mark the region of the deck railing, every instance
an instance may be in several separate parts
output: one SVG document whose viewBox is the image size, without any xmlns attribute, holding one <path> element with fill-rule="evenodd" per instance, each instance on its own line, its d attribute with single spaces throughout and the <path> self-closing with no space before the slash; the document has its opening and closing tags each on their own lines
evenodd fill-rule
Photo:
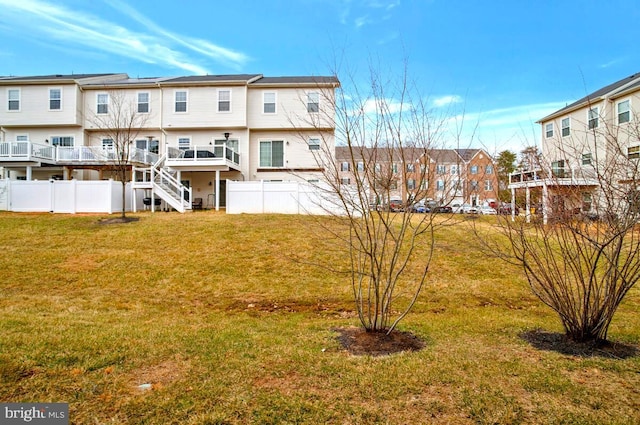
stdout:
<svg viewBox="0 0 640 425">
<path fill-rule="evenodd" d="M 532 182 L 544 180 L 569 180 L 573 181 L 586 180 L 591 180 L 597 178 L 596 173 L 593 167 L 577 167 L 575 168 L 563 167 L 561 168 L 554 168 L 547 170 L 540 169 L 530 170 L 520 170 L 509 174 L 509 184 L 512 184 L 532 181 Z"/>
<path fill-rule="evenodd" d="M 11 142 L 0 142 L 0 159 L 19 160 L 24 160 L 28 161 L 33 160 L 47 160 L 51 161 L 55 160 L 55 147 L 47 144 L 41 144 L 28 141 L 15 141 Z"/>
<path fill-rule="evenodd" d="M 224 160 L 228 161 L 239 166 L 240 158 L 239 154 L 225 144 L 225 145 L 192 146 L 184 149 L 179 149 L 174 147 L 168 146 L 166 150 L 167 160 L 171 162 L 189 163 L 206 162 L 214 162 L 218 160 Z"/>
</svg>

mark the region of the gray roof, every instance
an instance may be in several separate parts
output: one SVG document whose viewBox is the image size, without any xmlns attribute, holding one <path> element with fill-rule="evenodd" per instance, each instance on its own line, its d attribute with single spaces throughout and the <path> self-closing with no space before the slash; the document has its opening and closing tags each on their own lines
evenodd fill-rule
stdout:
<svg viewBox="0 0 640 425">
<path fill-rule="evenodd" d="M 430 158 L 439 163 L 451 163 L 468 162 L 482 150 L 480 149 L 428 149 L 426 153 Z M 376 149 L 368 147 L 353 147 L 354 159 L 358 160 L 364 157 L 371 158 L 376 156 L 382 160 L 389 161 L 389 150 L 383 147 Z M 349 147 L 345 146 L 335 146 L 335 155 L 337 160 L 350 160 L 351 156 L 349 152 Z M 417 160 L 425 153 L 425 149 L 415 148 L 406 148 L 405 153 L 405 158 L 410 159 Z M 394 150 L 394 160 L 400 161 L 399 149 Z"/>
<path fill-rule="evenodd" d="M 238 74 L 234 75 L 211 75 L 189 76 L 177 77 L 166 80 L 171 83 L 196 82 L 248 82 L 253 79 L 260 77 L 260 74 Z"/>
<path fill-rule="evenodd" d="M 38 76 L 11 76 L 3 78 L 4 81 L 30 81 L 47 80 L 52 81 L 75 80 L 80 80 L 90 78 L 103 77 L 108 76 L 119 75 L 116 73 L 106 73 L 102 74 L 61 74 Z"/>
<path fill-rule="evenodd" d="M 612 95 L 621 91 L 625 91 L 631 87 L 637 87 L 640 83 L 640 73 L 635 73 L 635 74 L 601 88 L 574 102 L 558 110 L 539 120 L 539 123 L 547 120 L 552 117 L 559 115 L 585 105 L 598 100 L 605 95 Z"/>
<path fill-rule="evenodd" d="M 300 84 L 325 85 L 327 84 L 332 85 L 338 85 L 339 81 L 337 77 L 331 76 L 282 76 L 278 77 L 263 77 L 251 83 L 252 85 L 273 84 L 278 85 L 289 84 L 296 85 Z"/>
</svg>

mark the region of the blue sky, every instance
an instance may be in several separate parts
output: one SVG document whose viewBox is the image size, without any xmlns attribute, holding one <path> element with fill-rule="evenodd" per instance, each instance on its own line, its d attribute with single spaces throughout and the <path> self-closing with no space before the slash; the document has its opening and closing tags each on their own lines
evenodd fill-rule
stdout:
<svg viewBox="0 0 640 425">
<path fill-rule="evenodd" d="M 408 60 L 409 73 L 434 107 L 465 113 L 466 128 L 476 128 L 473 146 L 482 146 L 493 152 L 508 148 L 514 150 L 539 142 L 540 133 L 535 121 L 596 89 L 640 71 L 640 51 L 636 42 L 640 37 L 640 1 L 462 0 L 291 0 L 253 1 L 187 0 L 167 2 L 160 0 L 0 0 L 0 75 L 31 75 L 72 73 L 125 72 L 134 77 L 243 73 L 259 73 L 269 76 L 331 74 L 336 58 L 340 58 L 342 70 L 365 82 L 370 60 L 400 71 L 404 59 Z"/>
</svg>

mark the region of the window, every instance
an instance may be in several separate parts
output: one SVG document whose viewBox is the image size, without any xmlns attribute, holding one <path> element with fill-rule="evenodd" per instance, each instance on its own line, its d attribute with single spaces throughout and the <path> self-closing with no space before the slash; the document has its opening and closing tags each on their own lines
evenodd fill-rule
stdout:
<svg viewBox="0 0 640 425">
<path fill-rule="evenodd" d="M 16 136 L 15 140 L 19 142 L 20 141 L 29 141 L 29 137 L 28 134 L 24 134 L 22 135 L 16 135 Z"/>
<path fill-rule="evenodd" d="M 230 112 L 231 110 L 231 91 L 229 90 L 218 90 L 218 112 Z"/>
<path fill-rule="evenodd" d="M 8 106 L 8 111 L 20 111 L 20 90 L 18 89 L 8 89 L 7 93 L 8 103 L 7 108 Z"/>
<path fill-rule="evenodd" d="M 617 103 L 618 123 L 620 124 L 625 123 L 630 121 L 630 101 L 626 100 L 621 102 Z"/>
<path fill-rule="evenodd" d="M 310 140 L 309 138 L 308 144 L 309 150 L 320 150 L 320 143 L 321 143 L 320 139 L 315 138 L 311 138 Z"/>
<path fill-rule="evenodd" d="M 582 194 L 582 211 L 585 212 L 589 212 L 591 209 L 592 201 L 592 197 L 591 193 L 586 193 L 586 192 Z"/>
<path fill-rule="evenodd" d="M 188 91 L 177 91 L 174 93 L 175 101 L 175 112 L 179 113 L 182 112 L 187 112 Z"/>
<path fill-rule="evenodd" d="M 159 152 L 159 140 L 140 139 L 136 141 L 136 148 L 141 150 L 145 150 L 152 153 L 158 154 Z"/>
<path fill-rule="evenodd" d="M 263 112 L 266 114 L 272 114 L 276 113 L 276 93 L 274 92 L 264 92 L 263 95 Z"/>
<path fill-rule="evenodd" d="M 374 172 L 377 173 L 381 173 L 382 168 L 380 163 L 375 163 L 374 168 Z"/>
<path fill-rule="evenodd" d="M 74 145 L 74 138 L 72 137 L 66 137 L 55 136 L 51 137 L 51 142 L 53 146 L 68 147 L 73 147 Z"/>
<path fill-rule="evenodd" d="M 112 150 L 114 145 L 113 140 L 111 139 L 102 139 L 102 149 L 105 150 Z"/>
<path fill-rule="evenodd" d="M 450 169 L 450 173 L 453 175 L 457 175 L 458 173 L 458 165 L 451 165 Z"/>
<path fill-rule="evenodd" d="M 566 118 L 561 120 L 561 131 L 562 137 L 565 137 L 570 135 L 570 118 Z"/>
<path fill-rule="evenodd" d="M 319 94 L 316 92 L 311 92 L 307 94 L 307 108 L 308 112 L 312 113 L 316 113 L 319 112 Z"/>
<path fill-rule="evenodd" d="M 362 162 L 358 162 L 357 165 L 357 171 L 361 172 L 364 171 L 364 163 Z"/>
<path fill-rule="evenodd" d="M 485 168 L 485 174 L 493 174 L 493 165 L 487 165 Z"/>
<path fill-rule="evenodd" d="M 190 137 L 182 137 L 178 138 L 178 148 L 181 150 L 188 150 L 190 147 L 191 141 Z"/>
<path fill-rule="evenodd" d="M 49 110 L 61 110 L 61 88 L 50 88 L 49 91 Z"/>
<path fill-rule="evenodd" d="M 582 155 L 582 165 L 588 165 L 592 164 L 592 154 L 590 153 L 585 153 L 583 154 Z"/>
<path fill-rule="evenodd" d="M 470 168 L 470 174 L 478 174 L 478 166 L 476 165 L 472 165 Z"/>
<path fill-rule="evenodd" d="M 407 189 L 410 190 L 414 190 L 416 185 L 414 179 L 408 179 L 407 182 Z"/>
<path fill-rule="evenodd" d="M 214 141 L 214 145 L 217 146 L 221 147 L 226 145 L 227 148 L 232 150 L 236 153 L 239 153 L 239 141 L 236 139 L 218 139 Z"/>
<path fill-rule="evenodd" d="M 640 157 L 640 146 L 633 146 L 628 148 L 628 158 L 631 159 L 639 159 Z"/>
<path fill-rule="evenodd" d="M 471 191 L 477 191 L 479 187 L 478 182 L 477 180 L 472 180 L 470 183 L 470 187 Z"/>
<path fill-rule="evenodd" d="M 413 164 L 407 164 L 406 166 L 406 170 L 408 173 L 416 171 L 415 170 L 415 165 Z"/>
<path fill-rule="evenodd" d="M 564 178 L 565 176 L 565 161 L 563 160 L 558 160 L 551 163 L 552 174 L 554 178 L 555 177 Z"/>
<path fill-rule="evenodd" d="M 348 162 L 342 162 L 341 165 L 341 171 L 349 171 L 350 169 L 350 163 Z"/>
<path fill-rule="evenodd" d="M 101 94 L 97 94 L 97 106 L 96 108 L 97 114 L 107 114 L 108 112 L 109 95 L 105 93 Z"/>
<path fill-rule="evenodd" d="M 445 174 L 446 172 L 446 166 L 444 165 L 437 165 L 436 168 L 436 173 L 439 174 Z"/>
<path fill-rule="evenodd" d="M 591 108 L 588 112 L 588 128 L 590 129 L 594 129 L 598 127 L 598 107 L 593 107 L 595 108 Z"/>
<path fill-rule="evenodd" d="M 140 113 L 148 113 L 149 111 L 149 93 L 147 92 L 141 92 L 137 94 L 137 112 Z"/>
<path fill-rule="evenodd" d="M 283 167 L 284 163 L 284 141 L 260 141 L 260 167 Z"/>
<path fill-rule="evenodd" d="M 546 138 L 550 138 L 553 137 L 553 133 L 554 129 L 553 127 L 553 123 L 549 123 L 545 124 L 545 136 Z"/>
<path fill-rule="evenodd" d="M 437 180 L 436 183 L 436 190 L 439 191 L 443 191 L 444 189 L 444 181 L 442 180 Z"/>
<path fill-rule="evenodd" d="M 345 185 L 349 185 L 350 183 L 350 178 L 342 178 L 341 180 L 341 184 Z"/>
<path fill-rule="evenodd" d="M 393 163 L 392 166 L 392 172 L 394 173 L 398 173 L 398 165 L 395 163 Z"/>
<path fill-rule="evenodd" d="M 493 189 L 493 182 L 491 180 L 487 180 L 485 181 L 484 190 L 487 191 L 492 191 Z"/>
</svg>

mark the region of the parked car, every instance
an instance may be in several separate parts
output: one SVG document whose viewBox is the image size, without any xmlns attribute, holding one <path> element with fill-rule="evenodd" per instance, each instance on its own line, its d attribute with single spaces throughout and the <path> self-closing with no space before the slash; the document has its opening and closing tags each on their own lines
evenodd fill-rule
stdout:
<svg viewBox="0 0 640 425">
<path fill-rule="evenodd" d="M 404 211 L 404 206 L 402 200 L 399 198 L 393 198 L 389 200 L 389 208 L 390 210 L 395 212 Z"/>
<path fill-rule="evenodd" d="M 416 204 L 415 204 L 411 207 L 413 212 L 418 213 L 425 213 L 429 212 L 429 210 L 424 204 L 418 203 Z"/>
<path fill-rule="evenodd" d="M 483 215 L 496 215 L 497 213 L 497 211 L 493 208 L 490 206 L 486 205 L 478 208 L 477 213 Z"/>
<path fill-rule="evenodd" d="M 460 209 L 460 213 L 469 214 L 476 214 L 479 212 L 478 211 L 477 207 L 466 203 L 462 205 Z"/>
<path fill-rule="evenodd" d="M 436 213 L 452 213 L 452 207 L 450 206 L 439 206 L 434 209 L 435 214 Z"/>
<path fill-rule="evenodd" d="M 511 204 L 503 204 L 497 208 L 497 213 L 503 215 L 511 215 L 512 213 Z M 515 210 L 515 215 L 519 215 L 520 212 L 518 207 L 516 205 Z"/>
<path fill-rule="evenodd" d="M 456 214 L 464 212 L 462 210 L 462 204 L 458 203 L 454 203 L 451 205 L 452 211 L 452 213 Z"/>
</svg>

